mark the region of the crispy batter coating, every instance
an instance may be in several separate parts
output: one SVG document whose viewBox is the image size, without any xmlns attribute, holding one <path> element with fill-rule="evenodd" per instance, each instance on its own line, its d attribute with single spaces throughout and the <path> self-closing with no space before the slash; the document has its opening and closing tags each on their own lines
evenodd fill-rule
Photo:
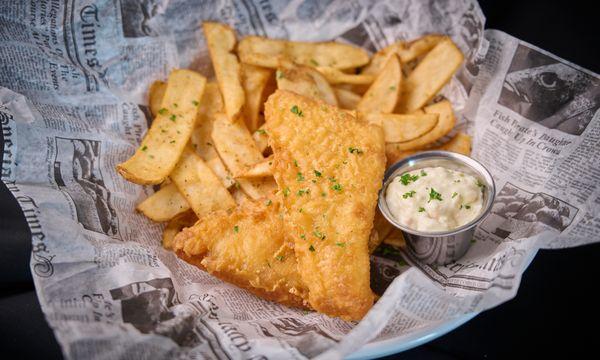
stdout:
<svg viewBox="0 0 600 360">
<path fill-rule="evenodd" d="M 360 320 L 373 304 L 373 294 L 370 288 L 368 242 L 373 223 L 375 209 L 385 167 L 385 148 L 383 132 L 379 126 L 359 121 L 350 112 L 285 91 L 278 91 L 268 99 L 265 108 L 267 127 L 274 153 L 273 172 L 279 187 L 284 209 L 284 231 L 286 238 L 295 243 L 295 251 L 302 279 L 309 289 L 308 303 L 318 311 L 349 320 Z"/>
<path fill-rule="evenodd" d="M 292 306 L 306 308 L 306 303 L 303 299 L 306 295 L 307 291 L 297 271 L 297 262 L 292 245 L 284 243 L 282 214 L 277 202 L 268 200 L 259 202 L 248 200 L 232 211 L 218 211 L 201 219 L 193 226 L 185 229 L 177 235 L 174 241 L 174 249 L 179 257 L 192 264 L 196 265 L 221 279 L 246 289 L 263 298 Z"/>
</svg>

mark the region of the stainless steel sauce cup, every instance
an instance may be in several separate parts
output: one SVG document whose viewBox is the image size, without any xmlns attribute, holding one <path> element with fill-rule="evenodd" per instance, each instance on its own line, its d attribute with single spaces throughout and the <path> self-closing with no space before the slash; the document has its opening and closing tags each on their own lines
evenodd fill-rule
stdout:
<svg viewBox="0 0 600 360">
<path fill-rule="evenodd" d="M 493 178 L 487 169 L 476 160 L 460 154 L 443 151 L 427 151 L 406 158 L 392 165 L 385 173 L 383 186 L 379 194 L 378 206 L 385 218 L 392 224 L 402 231 L 406 241 L 408 250 L 418 259 L 423 262 L 429 264 L 445 265 L 459 259 L 465 254 L 469 247 L 475 231 L 476 226 L 482 222 L 488 214 L 493 204 L 495 193 L 495 186 Z M 389 210 L 386 199 L 386 194 L 389 183 L 397 176 L 410 171 L 428 167 L 438 167 L 438 166 L 466 173 L 473 176 L 486 186 L 483 189 L 483 206 L 480 214 L 470 222 L 455 229 L 447 231 L 425 232 L 411 229 L 398 222 Z"/>
</svg>

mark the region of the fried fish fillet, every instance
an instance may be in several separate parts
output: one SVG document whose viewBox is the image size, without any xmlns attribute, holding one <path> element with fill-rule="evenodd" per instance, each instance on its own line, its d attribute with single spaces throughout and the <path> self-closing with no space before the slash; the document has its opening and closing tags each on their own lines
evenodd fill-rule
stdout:
<svg viewBox="0 0 600 360">
<path fill-rule="evenodd" d="M 374 298 L 370 288 L 368 240 L 373 224 L 376 203 L 385 168 L 385 147 L 383 131 L 379 126 L 359 121 L 350 112 L 285 91 L 280 90 L 270 96 L 265 106 L 267 128 L 274 154 L 273 173 L 279 187 L 284 209 L 284 232 L 286 237 L 295 243 L 295 253 L 298 260 L 298 270 L 309 291 L 308 298 L 309 304 L 315 309 L 326 314 L 350 320 L 359 320 L 371 308 Z"/>
<path fill-rule="evenodd" d="M 174 239 L 174 250 L 182 259 L 203 269 L 221 279 L 246 289 L 263 298 L 292 306 L 306 308 L 306 289 L 297 271 L 297 262 L 292 245 L 284 242 L 283 225 L 280 208 L 277 202 L 268 200 L 259 202 L 248 200 L 232 211 L 218 211 L 199 220 L 194 226 L 184 229 Z"/>
</svg>

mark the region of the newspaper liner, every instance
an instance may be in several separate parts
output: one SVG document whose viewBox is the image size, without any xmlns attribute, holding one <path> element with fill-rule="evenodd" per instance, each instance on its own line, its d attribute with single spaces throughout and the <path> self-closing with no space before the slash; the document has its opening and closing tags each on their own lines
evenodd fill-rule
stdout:
<svg viewBox="0 0 600 360">
<path fill-rule="evenodd" d="M 521 276 L 539 248 L 564 248 L 600 240 L 600 172 L 599 76 L 501 32 L 483 29 L 484 17 L 476 2 L 366 1 L 183 1 L 67 1 L 15 1 L 0 7 L 0 115 L 4 141 L 2 180 L 20 204 L 32 233 L 31 267 L 41 307 L 67 358 L 212 358 L 340 358 L 357 350 L 367 342 L 407 337 L 497 305 L 515 296 Z M 113 169 L 132 154 L 149 124 L 145 92 L 152 80 L 163 78 L 175 67 L 191 68 L 213 76 L 199 23 L 209 19 L 225 22 L 235 27 L 239 35 L 255 34 L 298 40 L 338 39 L 374 51 L 392 42 L 434 32 L 449 34 L 465 53 L 467 63 L 441 93 L 452 101 L 460 119 L 458 128 L 474 136 L 473 156 L 491 169 L 499 190 L 491 215 L 479 227 L 467 254 L 459 261 L 441 268 L 416 263 L 408 254 L 383 246 L 372 258 L 372 280 L 374 291 L 385 294 L 358 325 L 312 312 L 306 313 L 259 299 L 181 261 L 160 247 L 161 227 L 133 211 L 136 204 L 153 190 L 125 182 Z"/>
</svg>

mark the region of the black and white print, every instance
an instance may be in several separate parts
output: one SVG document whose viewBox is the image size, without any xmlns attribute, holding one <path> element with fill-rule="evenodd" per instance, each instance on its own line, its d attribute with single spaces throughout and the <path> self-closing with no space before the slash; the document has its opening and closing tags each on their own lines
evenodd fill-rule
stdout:
<svg viewBox="0 0 600 360">
<path fill-rule="evenodd" d="M 578 210 L 577 208 L 559 199 L 544 193 L 532 193 L 518 187 L 510 183 L 506 183 L 497 195 L 492 208 L 490 216 L 484 221 L 481 227 L 486 231 L 500 238 L 504 239 L 508 237 L 519 229 L 535 223 L 543 224 L 544 228 L 549 228 L 561 232 L 571 224 Z"/>
<path fill-rule="evenodd" d="M 56 137 L 56 156 L 54 160 L 53 169 L 54 180 L 61 191 L 70 197 L 75 207 L 77 220 L 85 229 L 113 237 L 117 236 L 118 230 L 118 218 L 115 210 L 111 203 L 111 193 L 106 187 L 99 166 L 99 161 L 102 142 L 93 140 Z"/>
<path fill-rule="evenodd" d="M 530 120 L 551 129 L 556 129 L 572 135 L 580 135 L 585 129 L 600 106 L 600 81 L 592 76 L 567 64 L 560 62 L 556 59 L 520 43 L 516 50 L 504 81 L 498 103 L 512 110 Z"/>
<path fill-rule="evenodd" d="M 159 37 L 162 27 L 162 21 L 160 17 L 165 11 L 169 1 L 161 0 L 120 0 L 123 32 L 124 36 L 129 38 L 142 37 Z"/>
</svg>

